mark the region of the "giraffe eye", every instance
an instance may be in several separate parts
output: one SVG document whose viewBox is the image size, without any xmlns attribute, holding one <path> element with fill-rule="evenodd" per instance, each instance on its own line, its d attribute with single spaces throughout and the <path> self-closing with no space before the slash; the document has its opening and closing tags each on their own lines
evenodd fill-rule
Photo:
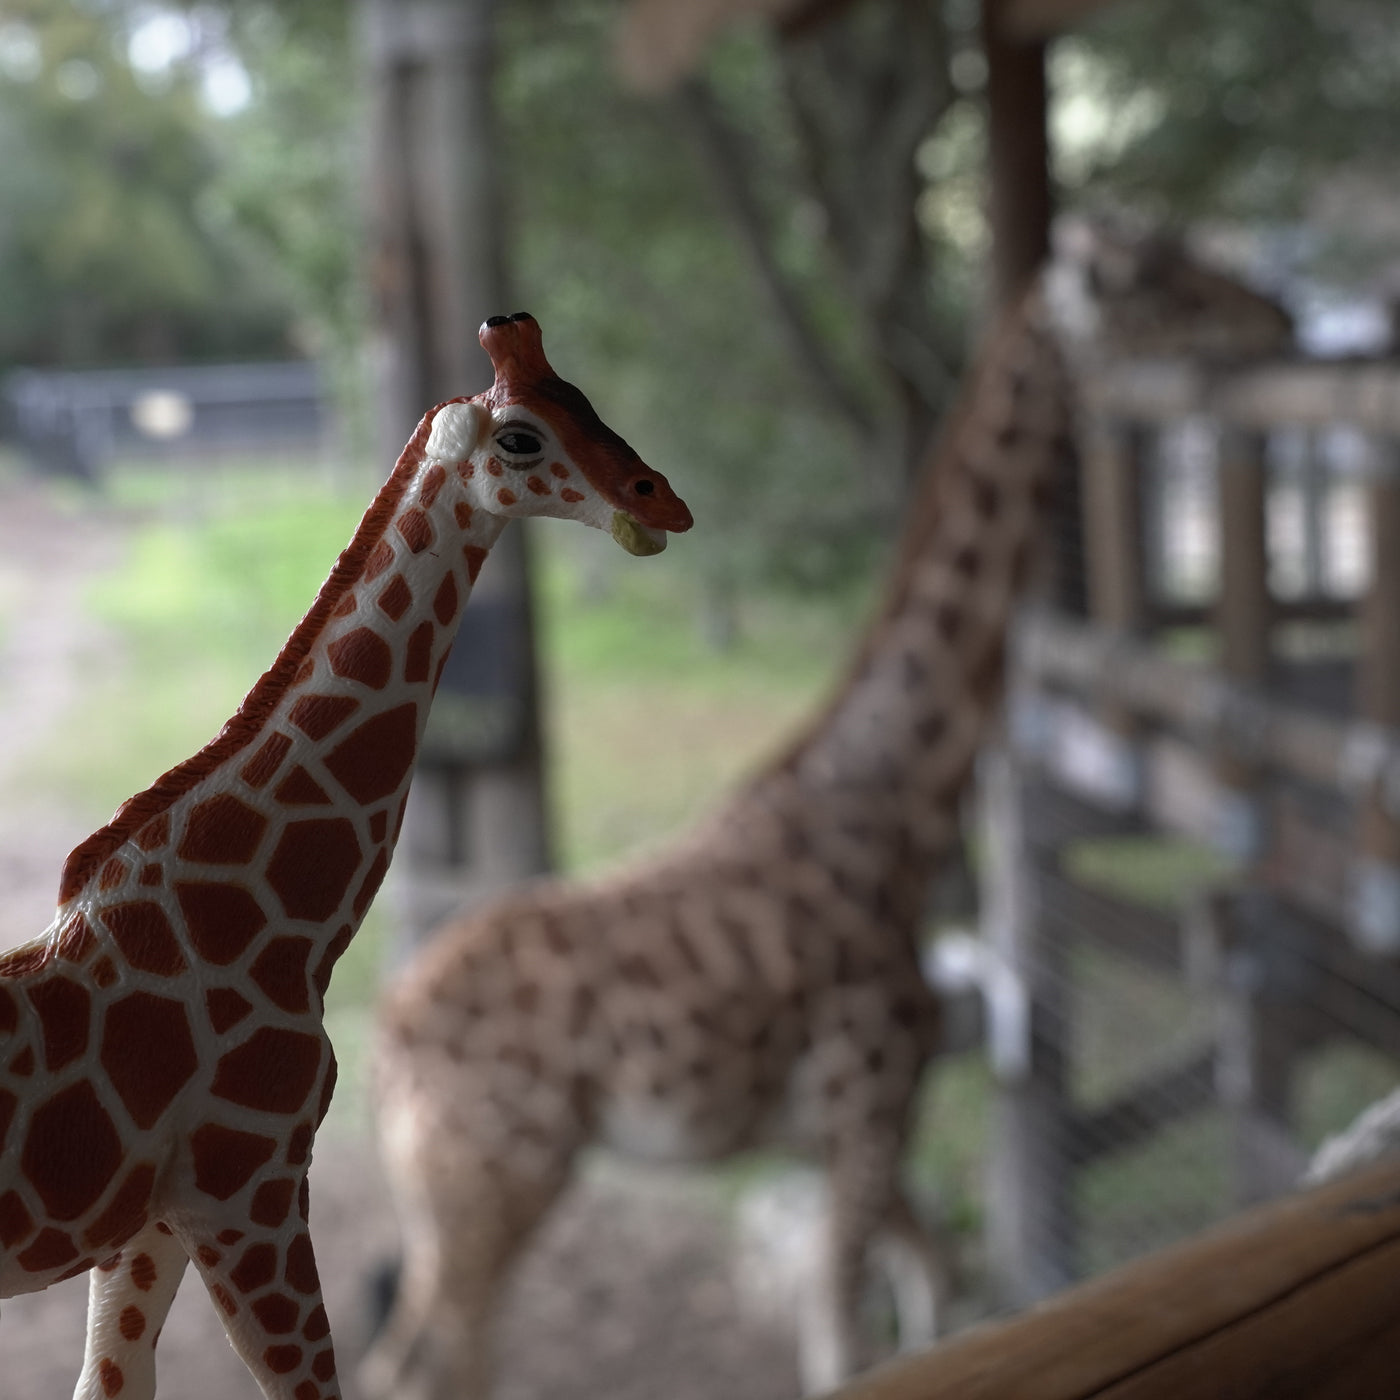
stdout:
<svg viewBox="0 0 1400 1400">
<path fill-rule="evenodd" d="M 501 433 L 496 439 L 497 445 L 506 453 L 517 456 L 539 456 L 542 451 L 542 443 L 538 437 L 530 433 L 518 430 Z"/>
</svg>

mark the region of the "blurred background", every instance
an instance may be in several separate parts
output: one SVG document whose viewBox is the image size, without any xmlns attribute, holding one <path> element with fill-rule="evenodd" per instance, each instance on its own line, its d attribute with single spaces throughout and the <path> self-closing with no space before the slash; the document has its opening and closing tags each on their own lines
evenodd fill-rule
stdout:
<svg viewBox="0 0 1400 1400">
<path fill-rule="evenodd" d="M 381 978 L 444 912 L 544 869 L 587 874 L 687 827 L 811 712 L 862 633 L 915 476 L 988 318 L 1044 244 L 1046 208 L 1009 254 L 1006 229 L 1046 191 L 1060 211 L 1169 230 L 1290 309 L 1302 358 L 1383 367 L 1400 326 L 1400 214 L 1393 169 L 1400 124 L 1400 7 L 1391 0 L 1004 0 L 722 0 L 297 0 L 153 5 L 126 0 L 0 0 L 0 888 L 0 946 L 30 938 L 48 922 L 62 856 L 121 802 L 213 735 L 301 615 L 424 407 L 490 381 L 474 332 L 484 316 L 527 307 L 541 322 L 550 359 L 690 502 L 698 525 L 658 559 L 636 562 L 583 531 L 533 527 L 493 557 L 465 623 L 481 666 L 445 680 L 395 877 L 335 975 L 328 1018 L 343 1077 L 316 1159 L 318 1236 L 341 1355 L 363 1350 L 373 1269 L 394 1247 L 364 1101 L 362 1050 Z M 1048 901 L 1047 928 L 1132 925 L 1136 954 L 1106 938 L 1058 958 L 1049 993 L 1080 1057 L 1042 1151 L 1056 1160 L 1053 1217 L 1001 1253 L 1022 1271 L 997 1283 L 983 1242 L 1000 1070 L 978 1046 L 935 1065 L 911 1171 L 965 1260 L 956 1318 L 963 1322 L 1186 1233 L 1277 1187 L 1281 1170 L 1238 1179 L 1240 1114 L 1283 1120 L 1299 1153 L 1399 1081 L 1395 1011 L 1380 964 L 1338 960 L 1295 926 L 1288 957 L 1342 992 L 1305 999 L 1313 1022 L 1278 1051 L 1290 1088 L 1240 1104 L 1217 1095 L 1221 1025 L 1254 1026 L 1238 961 L 1229 1006 L 1185 977 L 1185 930 L 1226 964 L 1199 917 L 1267 864 L 1256 843 L 1141 795 L 1113 809 L 1110 835 L 1068 822 L 1055 835 L 1055 868 L 1076 891 Z M 523 1271 L 510 1319 L 501 1395 L 776 1396 L 795 1393 L 790 1315 L 746 1296 L 734 1265 L 755 1247 L 744 1204 L 774 1169 L 760 1160 L 700 1180 L 638 1179 L 599 1163 Z M 1400 719 L 1337 679 L 1391 623 L 1372 526 L 1376 412 L 1361 428 L 1341 422 L 1350 378 L 1309 421 L 1269 420 L 1268 657 L 1240 683 L 1382 734 Z M 1217 458 L 1199 400 L 1175 398 L 1136 540 L 1146 600 L 1126 631 L 1161 642 L 1175 662 L 1223 663 L 1211 617 L 1231 544 L 1216 509 Z M 4 1304 L 0 1392 L 35 1400 L 67 1394 L 81 1354 L 83 1285 Z M 1400 899 L 1387 826 L 1360 873 L 1347 866 L 1308 909 L 1374 958 L 1391 956 Z M 249 1391 L 205 1301 L 188 1285 L 162 1343 L 162 1385 L 200 1384 L 209 1400 Z M 1034 757 L 1082 802 L 1107 801 L 1072 740 L 1071 720 Z M 1013 92 L 989 140 L 988 68 L 1009 62 Z M 1353 806 L 1317 817 L 1347 864 Z M 1060 704 L 1084 676 L 1033 676 Z"/>
</svg>

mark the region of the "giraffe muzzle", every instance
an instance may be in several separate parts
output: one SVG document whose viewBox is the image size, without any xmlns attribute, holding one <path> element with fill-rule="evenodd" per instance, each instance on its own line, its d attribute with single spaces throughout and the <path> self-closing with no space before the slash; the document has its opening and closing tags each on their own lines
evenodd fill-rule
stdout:
<svg viewBox="0 0 1400 1400">
<path fill-rule="evenodd" d="M 635 556 L 651 556 L 664 551 L 667 546 L 667 536 L 664 531 L 646 526 L 625 511 L 614 510 L 610 532 L 613 539 L 627 552 Z"/>
</svg>

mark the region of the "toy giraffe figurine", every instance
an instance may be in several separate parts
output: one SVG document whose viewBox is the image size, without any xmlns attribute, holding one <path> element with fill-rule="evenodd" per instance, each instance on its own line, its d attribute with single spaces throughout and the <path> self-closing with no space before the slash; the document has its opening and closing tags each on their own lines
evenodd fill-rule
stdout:
<svg viewBox="0 0 1400 1400">
<path fill-rule="evenodd" d="M 432 692 L 480 564 L 510 517 L 548 514 L 608 529 L 630 553 L 652 554 L 692 522 L 684 504 L 547 364 L 533 317 L 491 318 L 480 331 L 496 371 L 490 391 L 439 405 L 425 416 L 306 617 L 216 740 L 128 802 L 66 861 L 55 922 L 43 937 L 0 958 L 0 1298 L 30 1292 L 91 1269 L 86 1357 L 75 1395 L 81 1400 L 150 1400 L 155 1390 L 154 1346 L 188 1258 L 196 1263 L 235 1348 L 269 1400 L 331 1400 L 340 1393 L 308 1224 L 307 1172 L 313 1136 L 331 1097 L 336 1064 L 322 1025 L 322 1000 L 333 966 L 354 935 L 389 865 Z"/>
<path fill-rule="evenodd" d="M 447 927 L 407 970 L 383 1007 L 375 1085 L 382 1147 L 403 1227 L 405 1259 L 397 1306 L 363 1374 L 373 1395 L 399 1400 L 482 1400 L 489 1388 L 489 1324 L 507 1266 L 566 1183 L 577 1151 L 595 1141 L 650 1159 L 703 1162 L 773 1139 L 816 1157 L 829 1179 L 826 1249 L 800 1335 L 805 1385 L 814 1391 L 835 1384 L 859 1364 L 858 1299 L 868 1246 L 880 1234 L 902 1254 L 895 1293 L 904 1342 L 931 1339 L 942 1270 L 900 1189 L 899 1165 L 920 1070 L 939 1042 L 938 1007 L 919 970 L 918 937 L 930 878 L 954 841 L 975 757 L 997 713 L 1005 636 L 1071 422 L 1062 316 L 1111 345 L 1113 327 L 1126 324 L 1140 349 L 1194 321 L 1198 343 L 1220 341 L 1215 322 L 1234 318 L 1237 341 L 1278 345 L 1288 323 L 1275 306 L 1158 249 L 1137 264 L 1118 245 L 1079 254 L 1076 275 L 1058 278 L 1053 299 L 1037 287 L 994 335 L 912 511 L 891 593 L 843 687 L 795 743 L 671 853 L 590 885 L 543 884 Z"/>
</svg>

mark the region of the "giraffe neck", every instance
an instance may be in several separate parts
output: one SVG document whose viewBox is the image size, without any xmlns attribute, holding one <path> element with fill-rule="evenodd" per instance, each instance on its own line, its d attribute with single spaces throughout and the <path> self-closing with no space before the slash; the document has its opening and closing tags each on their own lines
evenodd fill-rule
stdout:
<svg viewBox="0 0 1400 1400">
<path fill-rule="evenodd" d="M 433 413 L 426 415 L 311 607 L 275 660 L 213 742 L 122 805 L 113 820 L 72 851 L 63 871 L 56 927 L 66 927 L 74 913 L 131 902 L 155 904 L 176 927 L 183 923 L 194 952 L 222 962 L 236 944 L 240 955 L 264 927 L 293 923 L 325 975 L 354 934 L 389 864 L 432 696 L 471 586 L 505 520 L 467 505 L 443 464 L 424 458 Z"/>
<path fill-rule="evenodd" d="M 956 837 L 958 809 L 978 750 L 998 712 L 1006 629 L 1025 583 L 1046 496 L 1068 445 L 1069 399 L 1066 371 L 1038 289 L 1006 318 L 991 339 L 913 504 L 889 595 L 844 682 L 811 726 L 750 791 L 764 801 L 775 802 L 806 828 L 880 835 L 866 845 L 886 853 L 888 880 L 907 873 L 916 888 Z"/>
</svg>

